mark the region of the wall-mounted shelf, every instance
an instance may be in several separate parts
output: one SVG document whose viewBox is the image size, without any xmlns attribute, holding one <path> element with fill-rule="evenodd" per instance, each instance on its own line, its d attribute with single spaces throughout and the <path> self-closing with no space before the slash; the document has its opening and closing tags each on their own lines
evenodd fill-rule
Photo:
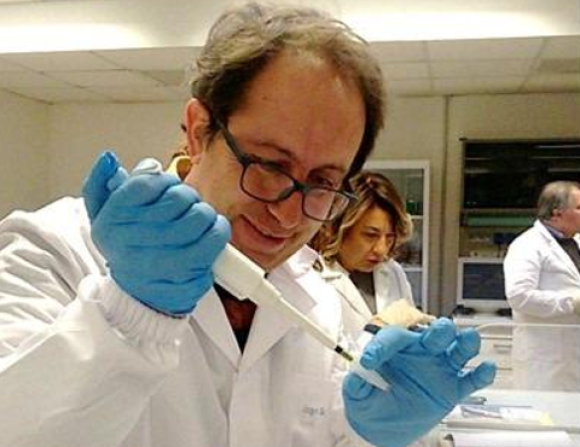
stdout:
<svg viewBox="0 0 580 447">
<path fill-rule="evenodd" d="M 429 242 L 429 213 L 430 179 L 429 162 L 422 160 L 394 160 L 392 161 L 370 161 L 365 165 L 365 169 L 377 171 L 389 178 L 394 184 L 406 205 L 406 210 L 411 216 L 414 227 L 413 238 L 400 248 L 396 260 L 401 263 L 411 285 L 414 302 L 425 311 L 429 310 L 428 300 Z"/>
<path fill-rule="evenodd" d="M 532 215 L 510 214 L 502 215 L 494 214 L 490 214 L 486 215 L 482 214 L 462 214 L 461 219 L 461 225 L 465 227 L 527 227 L 532 225 L 536 217 Z"/>
<path fill-rule="evenodd" d="M 462 173 L 462 189 L 460 225 L 459 256 L 500 258 L 505 255 L 508 245 L 523 231 L 531 226 L 536 218 L 536 201 L 542 189 L 547 183 L 557 180 L 580 180 L 580 141 L 576 138 L 568 139 L 516 140 L 463 140 Z"/>
</svg>

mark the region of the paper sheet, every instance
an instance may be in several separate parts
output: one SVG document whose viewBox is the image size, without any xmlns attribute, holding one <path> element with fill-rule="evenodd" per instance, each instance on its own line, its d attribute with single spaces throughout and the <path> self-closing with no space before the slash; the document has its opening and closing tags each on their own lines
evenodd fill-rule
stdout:
<svg viewBox="0 0 580 447">
<path fill-rule="evenodd" d="M 573 447 L 572 441 L 569 435 L 563 431 L 486 431 L 484 432 L 455 432 L 450 435 L 452 437 L 454 447 Z"/>
<path fill-rule="evenodd" d="M 531 407 L 523 407 L 500 405 L 479 405 L 461 404 L 456 406 L 452 412 L 445 418 L 444 422 L 450 427 L 495 428 L 499 429 L 526 430 L 539 429 L 544 430 L 548 427 L 554 425 L 551 417 L 548 413 L 537 410 Z"/>
</svg>

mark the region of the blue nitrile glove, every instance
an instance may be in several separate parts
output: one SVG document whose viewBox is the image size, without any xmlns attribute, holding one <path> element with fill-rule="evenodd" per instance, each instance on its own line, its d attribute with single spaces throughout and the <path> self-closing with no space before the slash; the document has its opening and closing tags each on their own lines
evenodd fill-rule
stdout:
<svg viewBox="0 0 580 447">
<path fill-rule="evenodd" d="M 426 433 L 433 427 L 460 401 L 471 393 L 492 383 L 497 369 L 493 363 L 484 362 L 472 371 L 463 370 L 464 365 L 480 351 L 480 336 L 473 328 L 458 332 L 450 320 L 442 318 L 433 322 L 425 331 L 418 333 L 396 326 L 388 326 L 380 330 L 366 346 L 359 362 L 366 368 L 378 371 L 392 386 L 386 391 L 379 390 L 350 372 L 346 377 L 343 386 L 343 394 L 347 419 L 355 431 L 370 443 L 380 447 L 396 447 L 405 446 Z"/>
<path fill-rule="evenodd" d="M 224 217 L 219 215 L 207 203 L 202 202 L 194 189 L 182 183 L 174 175 L 163 173 L 141 173 L 128 176 L 112 153 L 104 153 L 97 161 L 83 188 L 83 194 L 88 214 L 92 224 L 91 233 L 93 240 L 107 261 L 112 277 L 123 290 L 144 304 L 164 314 L 180 316 L 191 312 L 198 301 L 213 284 L 212 264 L 231 236 L 230 225 Z M 134 172 L 142 168 L 138 165 Z"/>
</svg>

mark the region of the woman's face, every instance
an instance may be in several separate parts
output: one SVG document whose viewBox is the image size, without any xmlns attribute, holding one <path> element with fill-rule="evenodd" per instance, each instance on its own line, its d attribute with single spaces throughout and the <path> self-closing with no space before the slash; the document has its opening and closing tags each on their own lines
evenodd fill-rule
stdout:
<svg viewBox="0 0 580 447">
<path fill-rule="evenodd" d="M 355 225 L 345 232 L 341 248 L 338 254 L 338 260 L 345 269 L 350 272 L 371 272 L 382 262 L 388 257 L 396 241 L 396 234 L 395 234 L 391 217 L 384 209 L 375 206 L 368 209 L 355 224 Z"/>
</svg>

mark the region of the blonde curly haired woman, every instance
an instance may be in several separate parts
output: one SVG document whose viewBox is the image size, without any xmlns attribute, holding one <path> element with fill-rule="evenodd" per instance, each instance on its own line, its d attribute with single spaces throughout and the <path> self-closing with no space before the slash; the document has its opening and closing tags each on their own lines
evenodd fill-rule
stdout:
<svg viewBox="0 0 580 447">
<path fill-rule="evenodd" d="M 398 324 L 409 327 L 430 322 L 434 318 L 415 309 L 410 285 L 401 265 L 395 261 L 394 256 L 398 248 L 410 239 L 413 229 L 412 223 L 401 198 L 391 180 L 376 172 L 362 171 L 350 181 L 352 192 L 358 197 L 338 218 L 322 227 L 309 244 L 321 254 L 320 268 L 322 277 L 334 286 L 342 297 L 345 317 L 345 331 L 349 334 L 357 334 L 369 322 L 379 326 L 386 324 Z"/>
</svg>

